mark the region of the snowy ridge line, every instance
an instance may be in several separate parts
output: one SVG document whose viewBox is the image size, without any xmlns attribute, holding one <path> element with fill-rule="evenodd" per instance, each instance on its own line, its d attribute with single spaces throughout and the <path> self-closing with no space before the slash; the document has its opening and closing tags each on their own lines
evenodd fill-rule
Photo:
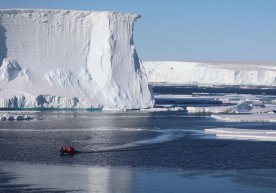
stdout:
<svg viewBox="0 0 276 193">
<path fill-rule="evenodd" d="M 257 86 L 261 85 L 268 86 L 276 86 L 276 66 L 269 64 L 242 64 L 242 65 L 227 63 L 208 63 L 167 61 L 144 61 L 143 63 L 145 67 L 150 84 L 151 83 L 179 84 L 196 85 L 250 85 Z"/>
<path fill-rule="evenodd" d="M 213 128 L 211 129 L 204 129 L 204 130 L 206 133 L 215 135 L 217 138 L 226 139 L 249 140 L 266 141 L 276 141 L 276 131 L 274 130 L 263 130 L 247 129 L 227 128 Z"/>
<path fill-rule="evenodd" d="M 144 69 L 136 51 L 133 40 L 133 34 L 134 22 L 141 16 L 137 14 L 114 12 L 101 12 L 66 10 L 0 10 L 0 39 L 4 39 L 0 43 L 0 62 L 4 61 L 0 67 L 0 91 L 1 99 L 0 108 L 30 108 L 34 107 L 75 108 L 86 108 L 103 107 L 117 109 L 136 109 L 153 107 L 154 101 Z M 37 104 L 36 98 L 43 95 Z"/>
<path fill-rule="evenodd" d="M 138 14 L 124 12 L 112 11 L 99 11 L 95 10 L 91 11 L 85 10 L 80 10 L 62 9 L 36 9 L 18 8 L 14 8 L 10 9 L 0 9 L 2 15 L 3 14 L 11 14 L 28 13 L 43 12 L 45 13 L 50 12 L 48 13 L 57 12 L 61 12 L 65 14 L 67 14 L 71 12 L 73 12 L 77 14 L 81 13 L 82 14 L 86 13 L 87 14 L 95 13 L 99 13 L 112 14 L 110 15 L 117 14 L 121 14 L 125 16 L 131 16 L 136 15 L 136 17 L 140 17 L 140 15 Z"/>
</svg>

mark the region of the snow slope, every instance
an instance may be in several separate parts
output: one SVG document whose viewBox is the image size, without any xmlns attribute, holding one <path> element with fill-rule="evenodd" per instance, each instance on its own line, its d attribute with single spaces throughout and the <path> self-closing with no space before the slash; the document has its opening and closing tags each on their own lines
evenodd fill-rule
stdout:
<svg viewBox="0 0 276 193">
<path fill-rule="evenodd" d="M 45 107 L 66 108 L 90 108 L 99 107 L 121 109 L 144 108 L 151 107 L 154 102 L 143 67 L 135 50 L 133 39 L 133 27 L 135 20 L 140 16 L 135 14 L 108 12 L 74 11 L 64 10 L 0 10 L 0 59 L 3 63 L 0 67 L 0 107 L 17 108 Z"/>
<path fill-rule="evenodd" d="M 214 64 L 210 63 L 183 62 L 170 61 L 144 61 L 143 63 L 146 70 L 149 82 L 154 83 L 182 84 L 219 85 L 259 85 L 276 86 L 276 65 L 268 64 L 258 65 L 260 64 L 240 64 L 218 63 Z"/>
</svg>

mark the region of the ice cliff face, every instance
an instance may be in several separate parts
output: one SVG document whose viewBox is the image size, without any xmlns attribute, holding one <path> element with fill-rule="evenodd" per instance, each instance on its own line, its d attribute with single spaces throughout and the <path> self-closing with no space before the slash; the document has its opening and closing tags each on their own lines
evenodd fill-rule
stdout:
<svg viewBox="0 0 276 193">
<path fill-rule="evenodd" d="M 100 107 L 120 109 L 145 108 L 152 106 L 154 102 L 148 84 L 143 67 L 136 53 L 133 41 L 133 24 L 139 16 L 134 14 L 107 12 L 73 11 L 58 10 L 0 10 L 0 59 L 3 63 L 0 68 L 0 107 L 16 107 L 20 108 L 43 107 L 68 108 L 87 108 Z"/>
<path fill-rule="evenodd" d="M 257 85 L 276 86 L 276 65 L 239 64 L 228 64 L 230 63 L 222 64 L 201 63 L 189 62 L 160 61 L 148 61 L 143 63 L 146 70 L 149 82 L 156 83 L 182 84 L 221 85 Z"/>
</svg>

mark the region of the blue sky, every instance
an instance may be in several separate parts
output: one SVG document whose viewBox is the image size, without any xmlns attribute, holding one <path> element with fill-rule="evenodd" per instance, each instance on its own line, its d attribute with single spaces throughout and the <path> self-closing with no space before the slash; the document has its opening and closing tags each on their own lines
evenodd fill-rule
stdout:
<svg viewBox="0 0 276 193">
<path fill-rule="evenodd" d="M 35 8 L 97 10 L 105 10 L 140 13 L 143 17 L 136 22 L 134 38 L 138 53 L 142 60 L 174 60 L 197 61 L 235 61 L 276 62 L 276 0 L 170 0 L 70 0 L 0 0 L 0 8 Z"/>
</svg>

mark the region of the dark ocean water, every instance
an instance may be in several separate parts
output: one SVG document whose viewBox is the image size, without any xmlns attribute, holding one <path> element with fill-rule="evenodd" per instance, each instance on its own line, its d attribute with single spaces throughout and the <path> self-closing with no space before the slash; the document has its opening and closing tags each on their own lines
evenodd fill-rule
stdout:
<svg viewBox="0 0 276 193">
<path fill-rule="evenodd" d="M 213 119 L 208 115 L 189 115 L 186 111 L 166 112 L 143 112 L 139 111 L 121 112 L 94 112 L 46 111 L 33 114 L 35 119 L 31 121 L 0 122 L 0 192 L 43 192 L 48 191 L 55 192 L 66 192 L 70 190 L 88 192 L 213 192 L 276 192 L 276 142 L 209 139 L 204 137 L 203 129 L 217 127 L 232 127 L 256 129 L 276 129 L 276 123 L 219 122 Z M 269 95 L 276 95 L 275 89 L 269 88 L 263 89 L 266 93 L 261 92 L 259 88 L 250 89 L 246 88 L 224 88 L 174 87 L 159 86 L 153 88 L 155 94 L 178 94 L 209 93 L 208 95 L 223 93 L 238 93 Z M 167 103 L 174 106 L 213 105 L 213 99 L 191 101 L 175 99 L 168 101 L 162 99 L 157 101 L 156 106 L 161 106 Z M 72 156 L 59 156 L 59 148 L 65 145 L 71 145 L 81 152 Z"/>
</svg>

